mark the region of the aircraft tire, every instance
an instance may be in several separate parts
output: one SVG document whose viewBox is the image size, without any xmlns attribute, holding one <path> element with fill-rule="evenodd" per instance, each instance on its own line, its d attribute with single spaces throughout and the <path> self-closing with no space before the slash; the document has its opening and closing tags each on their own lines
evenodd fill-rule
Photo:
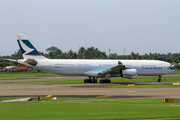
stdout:
<svg viewBox="0 0 180 120">
<path fill-rule="evenodd" d="M 100 83 L 103 83 L 103 80 L 100 80 Z"/>
<path fill-rule="evenodd" d="M 88 78 L 86 83 L 89 83 L 90 82 Z"/>
<path fill-rule="evenodd" d="M 84 83 L 87 83 L 87 79 L 84 79 Z"/>
<path fill-rule="evenodd" d="M 97 80 L 93 80 L 93 83 L 97 83 Z"/>
<path fill-rule="evenodd" d="M 162 80 L 160 79 L 158 79 L 158 82 L 162 82 Z"/>
</svg>

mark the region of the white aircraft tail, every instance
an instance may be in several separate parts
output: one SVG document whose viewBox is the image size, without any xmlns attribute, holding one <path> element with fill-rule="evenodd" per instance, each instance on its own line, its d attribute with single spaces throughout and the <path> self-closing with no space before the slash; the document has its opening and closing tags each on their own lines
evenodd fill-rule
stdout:
<svg viewBox="0 0 180 120">
<path fill-rule="evenodd" d="M 16 38 L 18 42 L 20 48 L 24 59 L 47 59 L 39 53 L 34 46 L 33 46 L 25 35 L 21 33 L 14 34 L 16 35 Z"/>
</svg>

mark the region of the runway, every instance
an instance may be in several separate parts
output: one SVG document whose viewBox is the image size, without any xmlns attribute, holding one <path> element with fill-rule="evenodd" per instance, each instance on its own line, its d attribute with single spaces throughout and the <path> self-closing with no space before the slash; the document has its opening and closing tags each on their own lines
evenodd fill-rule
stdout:
<svg viewBox="0 0 180 120">
<path fill-rule="evenodd" d="M 103 83 L 105 84 L 99 83 L 95 83 L 69 84 L 18 84 L 0 85 L 0 97 L 26 97 L 41 96 L 45 96 L 50 95 L 58 97 L 105 97 L 121 99 L 144 98 L 157 98 L 155 99 L 173 98 L 180 99 L 180 88 L 106 88 L 105 86 L 117 85 L 122 84 L 130 84 L 125 82 L 121 82 L 119 83 Z M 70 80 L 82 80 L 86 78 L 87 77 L 25 77 L 15 80 L 0 80 L 1 84 L 3 82 L 20 82 L 29 81 L 27 82 L 34 81 L 43 81 Z M 153 84 L 171 84 L 174 82 L 161 82 L 161 83 L 154 81 L 156 82 L 133 82 L 134 84 L 143 85 L 148 84 L 146 85 Z"/>
</svg>

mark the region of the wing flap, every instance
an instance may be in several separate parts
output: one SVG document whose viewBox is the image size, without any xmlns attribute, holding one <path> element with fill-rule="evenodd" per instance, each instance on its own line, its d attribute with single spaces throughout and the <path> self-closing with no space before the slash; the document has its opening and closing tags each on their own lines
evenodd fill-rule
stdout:
<svg viewBox="0 0 180 120">
<path fill-rule="evenodd" d="M 125 66 L 120 62 L 122 61 L 118 61 L 118 65 L 110 68 L 108 69 L 100 69 L 92 70 L 84 72 L 84 75 L 96 77 L 99 75 L 102 75 L 108 73 L 114 72 L 119 73 L 120 70 L 124 70 L 125 68 Z"/>
<path fill-rule="evenodd" d="M 103 74 L 113 72 L 118 72 L 119 74 L 120 69 L 123 70 L 125 69 L 125 67 L 120 60 L 119 62 L 118 60 L 118 65 L 114 67 L 107 69 L 99 73 L 99 74 Z"/>
</svg>

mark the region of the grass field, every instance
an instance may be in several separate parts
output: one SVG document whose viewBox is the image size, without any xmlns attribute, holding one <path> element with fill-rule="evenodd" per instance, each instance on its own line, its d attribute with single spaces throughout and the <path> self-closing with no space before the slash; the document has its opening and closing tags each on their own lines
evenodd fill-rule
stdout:
<svg viewBox="0 0 180 120">
<path fill-rule="evenodd" d="M 70 100 L 85 100 L 98 99 L 110 99 L 107 97 L 89 97 L 85 98 L 73 97 L 55 97 L 58 99 L 54 100 L 53 99 L 52 97 L 40 97 L 40 101 L 56 101 Z M 0 98 L 0 101 L 9 100 L 22 99 L 20 98 L 16 98 L 18 97 L 14 98 L 8 97 L 10 98 Z M 32 100 L 35 101 L 39 101 L 38 99 L 34 99 L 36 100 Z"/>
<path fill-rule="evenodd" d="M 13 80 L 20 79 L 24 79 L 22 78 L 0 78 L 0 80 Z"/>
<path fill-rule="evenodd" d="M 5 83 L 0 83 L 1 84 L 58 84 L 73 83 L 84 83 L 84 81 L 82 80 L 64 80 L 60 81 L 45 81 L 29 82 L 15 82 L 9 83 L 11 82 Z M 129 79 L 123 78 L 115 78 L 111 79 L 112 84 L 113 83 L 126 82 L 157 82 L 157 78 L 159 77 L 146 77 L 144 78 Z M 180 81 L 180 77 L 163 77 L 162 80 L 165 81 Z M 98 81 L 99 83 L 100 78 Z"/>
<path fill-rule="evenodd" d="M 172 72 L 172 74 L 180 74 L 180 70 L 174 70 L 176 71 Z"/>
<path fill-rule="evenodd" d="M 12 100 L 19 99 L 21 98 L 0 98 L 0 101 L 8 100 Z"/>
<path fill-rule="evenodd" d="M 95 97 L 89 97 L 85 98 L 73 97 L 57 97 L 57 99 L 55 100 L 52 99 L 54 98 L 50 97 L 40 97 L 40 101 L 57 101 L 68 100 L 85 100 L 98 99 L 108 99 L 110 98 L 98 97 L 99 98 Z M 38 101 L 37 98 L 36 100 L 32 100 L 34 101 Z"/>
<path fill-rule="evenodd" d="M 141 77 L 139 78 L 134 79 L 120 78 L 114 78 L 110 80 L 113 82 L 157 82 L 158 78 L 159 77 Z M 180 81 L 180 77 L 162 77 L 162 81 Z"/>
<path fill-rule="evenodd" d="M 176 88 L 180 88 L 180 86 L 168 85 L 136 85 L 132 88 L 172 88 L 175 87 Z M 127 85 L 116 85 L 112 86 L 106 86 L 104 87 L 117 88 L 130 88 L 132 87 L 128 87 Z"/>
<path fill-rule="evenodd" d="M 180 119 L 180 101 L 177 100 L 173 103 L 166 103 L 162 100 L 140 99 L 135 99 L 133 100 L 119 100 L 97 101 L 76 101 L 72 102 L 68 101 L 64 102 L 39 102 L 35 103 L 31 102 L 25 103 L 0 103 L 0 120 L 10 120 L 8 119 L 17 120 L 22 120 L 26 119 L 27 120 L 31 119 L 44 120 L 60 120 L 58 119 L 65 120 L 133 120 L 131 119 L 138 120 L 175 120 Z M 129 79 L 123 78 L 119 78 L 111 79 L 112 83 L 121 82 L 156 82 L 159 77 L 147 77 L 145 78 Z M 31 82 L 9 83 L 0 83 L 1 84 L 52 84 L 75 83 L 83 83 L 83 80 L 67 80 L 63 81 L 53 81 Z M 180 86 L 164 85 L 137 85 L 134 87 L 178 87 Z M 105 99 L 103 98 L 64 98 L 58 97 L 57 100 L 77 100 L 98 99 Z M 22 76 L 30 75 L 35 76 L 44 76 L 43 74 L 47 76 L 53 76 L 53 74 L 46 73 L 38 74 L 40 73 L 23 73 Z M 165 81 L 180 81 L 180 77 L 163 77 L 162 80 Z M 41 101 L 51 101 L 52 98 L 41 97 Z M 4 75 L 3 77 L 17 77 L 21 74 L 18 73 L 13 76 L 8 76 Z M 8 100 L 13 98 L 0 98 L 0 100 Z M 13 75 L 11 72 L 9 75 Z M 124 85 L 123 87 L 128 87 Z M 12 99 L 17 99 L 16 97 Z M 1 75 L 0 73 L 0 77 L 2 77 Z"/>
<path fill-rule="evenodd" d="M 52 102 L 30 103 L 1 103 L 0 106 L 1 107 L 0 112 L 0 119 L 5 120 L 13 119 L 14 120 L 24 120 L 24 119 L 28 120 L 32 119 L 43 120 L 60 120 L 58 119 L 65 120 L 133 120 L 131 119 L 140 120 L 138 119 L 145 120 L 143 119 L 152 120 L 167 120 L 180 119 L 180 101 L 176 101 L 173 103 L 166 103 L 162 100 L 138 99 L 140 100 L 135 99 L 133 100 L 122 100 L 100 101 L 86 101 L 64 102 Z"/>
<path fill-rule="evenodd" d="M 43 72 L 14 72 L 10 73 L 4 72 L 0 72 L 0 77 L 22 77 L 29 76 L 27 77 L 36 76 L 59 76 L 54 74 Z"/>
<path fill-rule="evenodd" d="M 84 83 L 84 81 L 82 80 L 66 80 L 62 81 L 44 81 L 30 82 L 12 82 L 4 83 L 0 83 L 1 84 L 60 84 L 73 83 Z"/>
</svg>

